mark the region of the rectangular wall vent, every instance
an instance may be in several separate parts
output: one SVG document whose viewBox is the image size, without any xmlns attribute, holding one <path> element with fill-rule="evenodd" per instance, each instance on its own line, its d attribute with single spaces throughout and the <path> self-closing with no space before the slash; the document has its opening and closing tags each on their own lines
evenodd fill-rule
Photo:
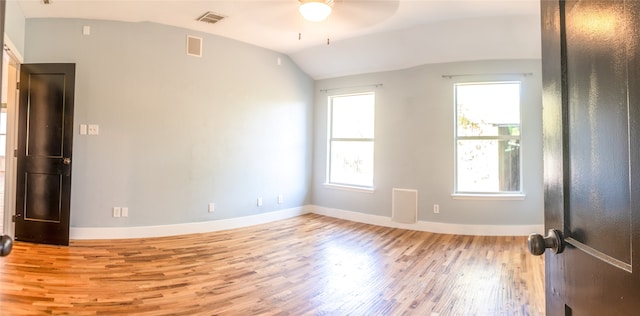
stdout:
<svg viewBox="0 0 640 316">
<path fill-rule="evenodd" d="M 207 12 L 198 18 L 197 21 L 205 22 L 207 23 L 214 24 L 220 21 L 226 17 L 212 12 Z"/>
<path fill-rule="evenodd" d="M 392 220 L 399 223 L 412 224 L 417 222 L 418 196 L 418 190 L 400 189 L 396 189 L 395 187 L 392 191 Z"/>
<path fill-rule="evenodd" d="M 202 38 L 188 35 L 187 38 L 186 47 L 186 51 L 187 55 L 197 57 L 202 57 Z"/>
</svg>

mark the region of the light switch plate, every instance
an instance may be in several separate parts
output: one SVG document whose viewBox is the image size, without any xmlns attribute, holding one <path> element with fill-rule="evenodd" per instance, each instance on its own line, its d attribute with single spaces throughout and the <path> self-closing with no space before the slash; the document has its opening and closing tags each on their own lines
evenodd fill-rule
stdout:
<svg viewBox="0 0 640 316">
<path fill-rule="evenodd" d="M 112 215 L 114 218 L 119 217 L 121 217 L 121 207 L 113 207 L 112 211 Z"/>
<path fill-rule="evenodd" d="M 80 136 L 81 135 L 87 135 L 87 124 L 80 124 L 79 129 Z"/>
</svg>

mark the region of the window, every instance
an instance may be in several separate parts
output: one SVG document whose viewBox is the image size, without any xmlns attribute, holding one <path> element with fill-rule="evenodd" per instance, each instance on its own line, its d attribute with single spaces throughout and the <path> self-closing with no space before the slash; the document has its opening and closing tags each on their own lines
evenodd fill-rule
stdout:
<svg viewBox="0 0 640 316">
<path fill-rule="evenodd" d="M 455 136 L 456 173 L 455 177 L 456 193 L 478 193 L 485 194 L 522 193 L 520 166 L 521 158 L 520 82 L 495 82 L 493 83 L 472 83 L 458 84 L 454 86 L 455 91 L 456 121 Z"/>
<path fill-rule="evenodd" d="M 373 187 L 374 129 L 375 93 L 363 93 L 350 95 L 330 96 L 329 101 L 329 129 L 327 181 L 330 184 L 364 187 L 369 188 Z"/>
</svg>

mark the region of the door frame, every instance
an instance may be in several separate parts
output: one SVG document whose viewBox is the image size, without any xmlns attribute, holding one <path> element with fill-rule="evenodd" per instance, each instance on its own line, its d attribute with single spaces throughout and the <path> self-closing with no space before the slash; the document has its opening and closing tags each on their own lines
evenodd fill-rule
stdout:
<svg viewBox="0 0 640 316">
<path fill-rule="evenodd" d="M 8 91 L 15 91 L 7 95 L 7 123 L 6 148 L 4 190 L 4 213 L 3 224 L 4 234 L 8 235 L 13 238 L 15 234 L 15 226 L 13 220 L 15 214 L 17 159 L 14 154 L 17 147 L 17 138 L 18 132 L 17 125 L 18 113 L 17 108 L 19 100 L 18 80 L 20 71 L 20 66 L 23 62 L 23 58 L 19 51 L 7 35 L 5 33 L 4 38 L 4 49 L 11 59 L 11 63 L 15 63 L 15 68 L 9 68 L 9 79 L 7 83 Z"/>
</svg>

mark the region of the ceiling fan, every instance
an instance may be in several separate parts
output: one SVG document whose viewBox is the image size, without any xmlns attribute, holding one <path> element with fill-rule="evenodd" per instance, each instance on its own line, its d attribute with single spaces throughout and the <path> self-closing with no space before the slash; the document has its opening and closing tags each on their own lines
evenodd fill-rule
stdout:
<svg viewBox="0 0 640 316">
<path fill-rule="evenodd" d="M 300 14 L 306 21 L 312 22 L 321 22 L 327 20 L 332 13 L 335 5 L 336 11 L 332 20 L 341 24 L 339 27 L 349 27 L 349 23 L 345 24 L 345 21 L 367 24 L 369 25 L 378 23 L 397 10 L 399 0 L 379 1 L 349 0 L 298 0 L 299 5 L 298 10 Z M 301 39 L 303 33 L 298 33 L 298 39 Z M 371 20 L 372 14 L 376 17 Z M 329 37 L 326 44 L 330 43 Z"/>
</svg>

